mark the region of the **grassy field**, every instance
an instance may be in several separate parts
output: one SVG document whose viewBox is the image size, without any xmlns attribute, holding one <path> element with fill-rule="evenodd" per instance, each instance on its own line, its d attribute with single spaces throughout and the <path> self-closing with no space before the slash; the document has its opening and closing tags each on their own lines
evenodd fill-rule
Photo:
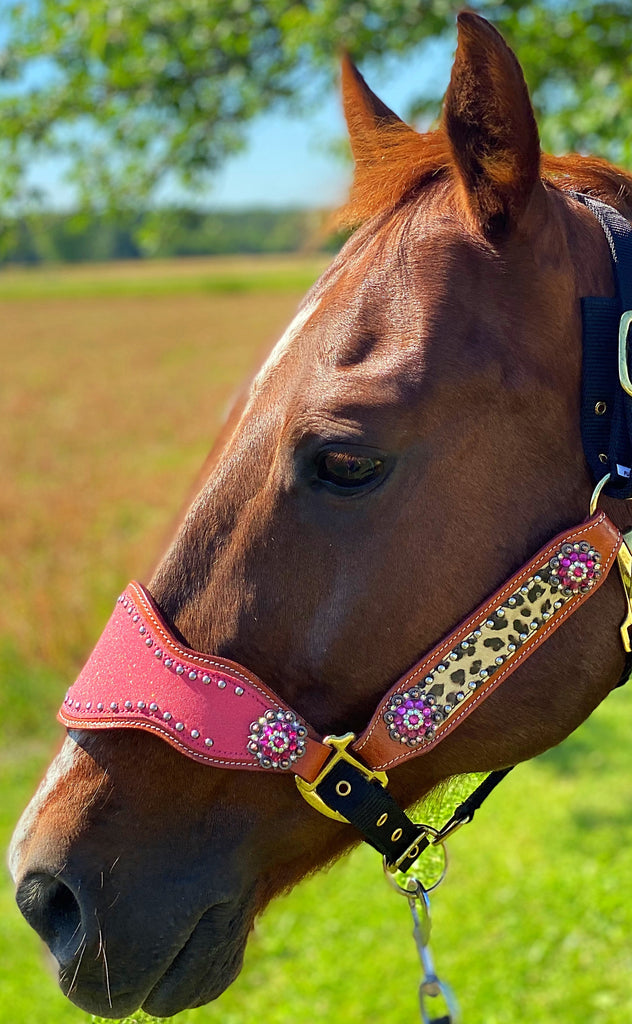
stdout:
<svg viewBox="0 0 632 1024">
<path fill-rule="evenodd" d="M 1 521 L 0 572 L 0 844 L 5 848 L 13 825 L 62 735 L 53 717 L 66 685 L 101 629 L 115 595 L 131 576 L 145 578 L 218 428 L 233 391 L 292 314 L 303 289 L 318 270 L 318 260 L 307 259 L 294 266 L 282 260 L 230 260 L 7 273 L 0 276 L 2 386 L 0 390 Z M 465 1024 L 615 1024 L 632 1018 L 632 840 L 629 738 L 632 727 L 632 688 L 616 692 L 565 745 L 516 771 L 486 805 L 476 822 L 453 839 L 450 876 L 434 900 L 434 949 L 438 967 L 458 992 Z M 240 980 L 214 1005 L 178 1016 L 178 1024 L 242 1024 L 263 1017 L 267 1024 L 293 1024 L 296 1020 L 396 1024 L 417 1020 L 416 991 L 419 973 L 406 904 L 383 883 L 378 856 L 364 848 L 274 905 L 258 924 Z M 66 1002 L 58 992 L 37 938 L 20 919 L 5 872 L 0 885 L 0 1024 L 89 1024 L 90 1018 Z"/>
</svg>

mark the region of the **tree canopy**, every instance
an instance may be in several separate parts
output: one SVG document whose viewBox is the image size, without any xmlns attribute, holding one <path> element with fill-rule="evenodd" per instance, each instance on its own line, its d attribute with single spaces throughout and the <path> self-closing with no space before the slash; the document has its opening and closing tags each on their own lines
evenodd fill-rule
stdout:
<svg viewBox="0 0 632 1024">
<path fill-rule="evenodd" d="M 206 187 L 220 161 L 243 145 L 246 126 L 259 113 L 282 106 L 296 110 L 317 98 L 336 73 L 336 56 L 343 47 L 358 61 L 409 51 L 431 40 L 452 37 L 459 0 L 162 0 L 19 0 L 6 9 L 5 39 L 0 57 L 0 204 L 15 211 L 29 198 L 29 169 L 34 159 L 61 159 L 82 206 L 100 210 L 148 208 L 165 180 L 174 180 L 194 191 Z M 492 20 L 518 52 L 538 111 L 545 146 L 555 151 L 590 150 L 628 166 L 632 165 L 630 114 L 632 107 L 632 74 L 629 40 L 629 0 L 472 0 L 469 6 Z M 439 113 L 438 97 L 422 97 L 411 113 L 428 121 Z"/>
</svg>

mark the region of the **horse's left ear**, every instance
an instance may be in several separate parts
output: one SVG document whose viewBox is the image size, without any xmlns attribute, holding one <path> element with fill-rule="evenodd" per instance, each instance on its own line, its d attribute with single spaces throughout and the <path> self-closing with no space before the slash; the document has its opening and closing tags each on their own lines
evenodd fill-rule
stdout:
<svg viewBox="0 0 632 1024">
<path fill-rule="evenodd" d="M 477 15 L 466 11 L 458 17 L 458 44 L 449 87 L 444 102 L 444 124 L 467 203 L 478 225 L 487 237 L 498 237 L 511 231 L 520 221 L 535 190 L 543 190 L 540 178 L 540 147 L 537 126 L 522 71 L 516 57 L 493 26 Z"/>
</svg>

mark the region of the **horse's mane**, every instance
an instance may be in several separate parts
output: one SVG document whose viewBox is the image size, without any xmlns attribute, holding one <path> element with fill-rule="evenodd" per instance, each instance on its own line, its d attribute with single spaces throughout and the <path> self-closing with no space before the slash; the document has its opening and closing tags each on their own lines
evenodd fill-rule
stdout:
<svg viewBox="0 0 632 1024">
<path fill-rule="evenodd" d="M 447 134 L 442 128 L 424 133 L 413 132 L 406 124 L 384 124 L 378 129 L 357 138 L 355 142 L 356 173 L 347 203 L 338 211 L 337 222 L 341 227 L 353 227 L 376 215 L 388 212 L 416 193 L 433 180 L 443 180 L 451 184 L 456 181 L 455 164 Z M 546 183 L 563 191 L 580 191 L 612 205 L 627 218 L 632 219 L 632 175 L 600 158 L 575 154 L 560 157 L 543 154 L 541 160 L 542 178 Z"/>
</svg>

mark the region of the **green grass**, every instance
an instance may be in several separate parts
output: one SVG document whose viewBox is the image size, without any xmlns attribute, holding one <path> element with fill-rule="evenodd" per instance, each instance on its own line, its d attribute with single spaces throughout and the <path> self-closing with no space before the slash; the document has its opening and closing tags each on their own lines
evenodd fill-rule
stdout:
<svg viewBox="0 0 632 1024">
<path fill-rule="evenodd" d="M 228 257 L 189 258 L 178 260 L 164 260 L 71 266 L 46 265 L 33 268 L 5 268 L 0 273 L 0 299 L 5 301 L 44 298 L 150 297 L 156 295 L 224 294 L 248 294 L 254 292 L 306 291 L 328 262 L 328 258 L 319 254 L 314 256 Z"/>
<path fill-rule="evenodd" d="M 579 1024 L 618 1024 L 632 1013 L 632 901 L 629 888 L 632 865 L 631 789 L 629 766 L 629 731 L 632 718 L 632 691 L 617 691 L 563 746 L 516 770 L 489 800 L 473 824 L 452 839 L 449 876 L 434 898 L 433 948 L 438 969 L 457 992 L 466 1024 Z M 359 1021 L 374 1024 L 398 1024 L 415 1019 L 419 972 L 406 903 L 385 885 L 376 853 L 361 848 L 326 873 L 309 880 L 270 908 L 252 935 L 242 976 L 215 1004 L 177 1016 L 177 1024 L 241 1024 L 264 1017 L 267 1024 L 293 1024 L 297 1020 Z M 90 1018 L 65 1002 L 45 968 L 39 942 L 18 916 L 6 880 L 0 895 L 0 1019 L 3 1024 L 89 1024 Z M 40 749 L 29 753 L 28 748 L 4 752 L 2 826 L 4 839 L 48 756 Z"/>
</svg>

